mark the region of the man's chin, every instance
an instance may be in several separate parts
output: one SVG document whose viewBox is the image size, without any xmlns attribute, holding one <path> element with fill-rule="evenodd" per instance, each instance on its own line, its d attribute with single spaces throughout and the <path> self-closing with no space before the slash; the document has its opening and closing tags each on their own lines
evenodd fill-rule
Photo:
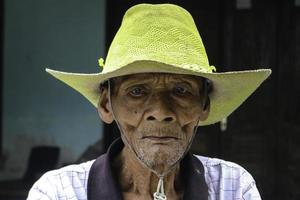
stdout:
<svg viewBox="0 0 300 200">
<path fill-rule="evenodd" d="M 168 151 L 167 152 L 162 149 L 153 152 L 150 147 L 150 149 L 146 150 L 146 149 L 142 151 L 138 152 L 139 156 L 144 164 L 153 170 L 158 172 L 161 173 L 168 170 L 177 162 L 181 159 L 183 152 L 178 153 L 180 152 L 175 153 L 175 151 L 172 152 Z"/>
</svg>

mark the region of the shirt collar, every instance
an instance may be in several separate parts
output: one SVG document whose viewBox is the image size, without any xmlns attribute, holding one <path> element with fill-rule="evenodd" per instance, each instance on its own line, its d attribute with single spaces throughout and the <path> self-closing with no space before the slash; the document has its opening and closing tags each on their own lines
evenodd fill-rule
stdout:
<svg viewBox="0 0 300 200">
<path fill-rule="evenodd" d="M 121 139 L 119 138 L 112 143 L 109 148 L 107 153 L 102 155 L 96 159 L 91 168 L 89 174 L 88 182 L 87 191 L 88 200 L 110 199 L 111 200 L 122 200 L 122 194 L 119 186 L 114 175 L 112 168 L 112 161 L 122 149 L 124 145 Z M 201 199 L 205 200 L 208 199 L 208 189 L 205 181 L 204 174 L 204 168 L 202 164 L 199 159 L 198 159 L 190 153 L 187 154 L 180 163 L 181 167 L 181 175 L 186 183 L 182 184 L 185 186 L 184 191 L 184 200 L 189 199 L 187 200 Z"/>
</svg>

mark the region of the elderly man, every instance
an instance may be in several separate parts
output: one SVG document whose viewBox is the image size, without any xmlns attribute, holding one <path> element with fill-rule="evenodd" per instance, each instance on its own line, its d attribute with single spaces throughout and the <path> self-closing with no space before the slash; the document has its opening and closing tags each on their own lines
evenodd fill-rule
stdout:
<svg viewBox="0 0 300 200">
<path fill-rule="evenodd" d="M 95 160 L 77 165 L 73 165 L 49 172 L 42 176 L 33 186 L 29 193 L 28 200 L 41 199 L 87 199 L 91 200 L 146 199 L 164 200 L 183 199 L 218 199 L 222 200 L 241 199 L 261 199 L 252 177 L 246 170 L 236 164 L 222 160 L 193 155 L 189 152 L 197 127 L 216 123 L 227 117 L 233 111 L 268 77 L 271 71 L 266 69 L 235 72 L 217 73 L 214 66 L 209 65 L 204 46 L 191 15 L 181 7 L 169 4 L 154 5 L 146 4 L 140 4 L 129 9 L 124 16 L 121 26 L 110 47 L 105 64 L 103 58 L 98 61 L 103 69 L 101 73 L 91 74 L 68 73 L 46 69 L 50 74 L 67 84 L 82 94 L 96 107 L 102 120 L 107 123 L 117 122 L 122 137 L 113 143 L 106 154 L 102 155 Z"/>
</svg>

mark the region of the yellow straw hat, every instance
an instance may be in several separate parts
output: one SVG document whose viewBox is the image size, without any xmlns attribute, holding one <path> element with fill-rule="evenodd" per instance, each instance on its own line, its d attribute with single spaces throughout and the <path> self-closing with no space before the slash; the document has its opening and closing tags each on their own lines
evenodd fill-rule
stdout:
<svg viewBox="0 0 300 200">
<path fill-rule="evenodd" d="M 112 42 L 108 52 L 105 65 L 103 59 L 99 59 L 99 63 L 103 68 L 102 72 L 91 74 L 63 72 L 49 69 L 46 69 L 47 72 L 76 90 L 85 97 L 97 108 L 99 97 L 99 84 L 111 78 L 121 76 L 132 74 L 149 72 L 183 74 L 205 77 L 211 81 L 213 85 L 213 89 L 210 95 L 210 100 L 211 104 L 209 117 L 204 121 L 200 121 L 199 125 L 209 125 L 220 121 L 229 115 L 249 97 L 256 89 L 271 73 L 271 69 L 265 69 L 242 71 L 234 71 L 222 73 L 216 73 L 214 66 L 209 65 L 208 59 L 202 41 L 192 17 L 189 12 L 178 6 L 170 4 L 140 4 L 130 8 L 124 15 L 121 26 Z"/>
</svg>

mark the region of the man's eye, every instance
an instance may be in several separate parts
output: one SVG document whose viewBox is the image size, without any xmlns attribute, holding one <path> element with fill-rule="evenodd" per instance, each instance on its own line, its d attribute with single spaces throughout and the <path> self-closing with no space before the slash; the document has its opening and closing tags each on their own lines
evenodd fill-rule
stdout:
<svg viewBox="0 0 300 200">
<path fill-rule="evenodd" d="M 131 89 L 129 93 L 131 93 L 129 94 L 135 97 L 139 97 L 141 96 L 146 92 L 140 87 L 133 87 L 135 88 Z"/>
<path fill-rule="evenodd" d="M 176 86 L 174 89 L 174 93 L 180 95 L 184 95 L 184 94 L 188 93 L 188 89 L 185 87 L 180 86 Z"/>
</svg>

